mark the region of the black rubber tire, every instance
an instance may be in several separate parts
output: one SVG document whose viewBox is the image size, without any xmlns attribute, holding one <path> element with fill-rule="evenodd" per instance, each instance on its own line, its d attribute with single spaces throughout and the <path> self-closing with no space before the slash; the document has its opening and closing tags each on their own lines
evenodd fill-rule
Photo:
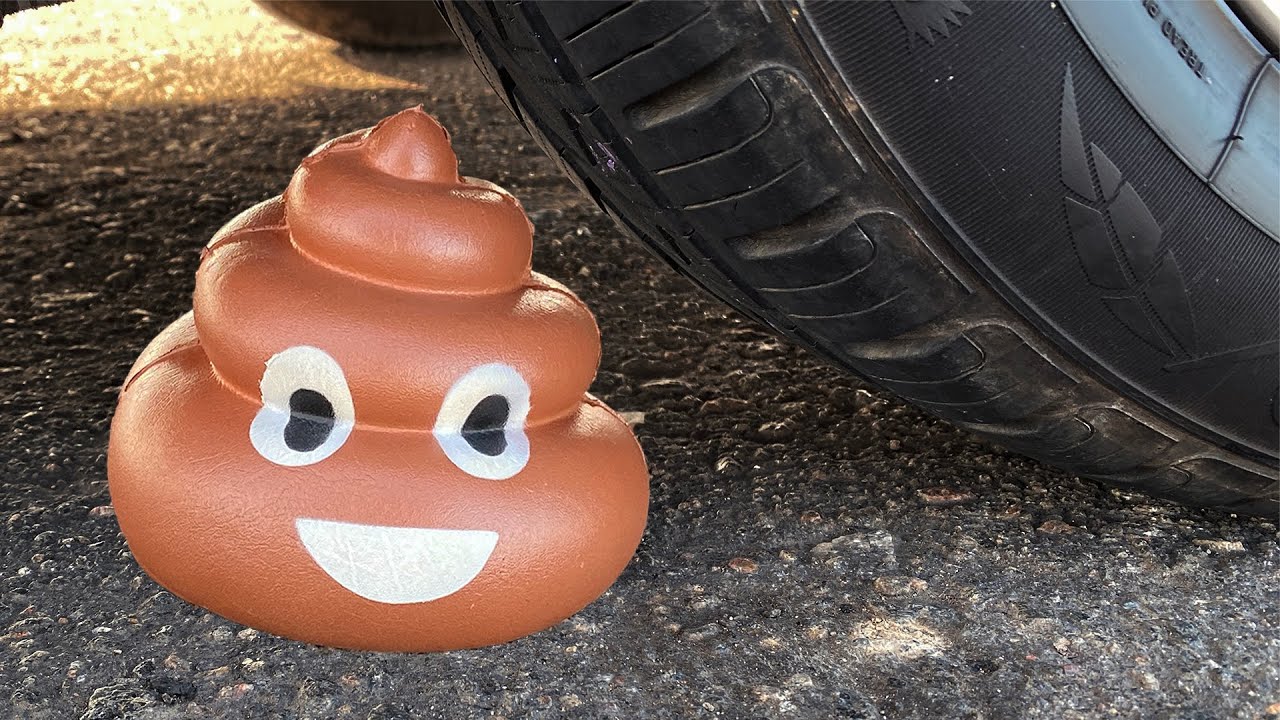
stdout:
<svg viewBox="0 0 1280 720">
<path fill-rule="evenodd" d="M 1274 517 L 1280 505 L 1275 446 L 1249 449 L 1223 440 L 1208 428 L 1122 388 L 1124 380 L 1110 377 L 1001 290 L 946 229 L 943 214 L 901 169 L 893 152 L 803 35 L 800 6 L 764 3 L 573 2 L 445 4 L 445 15 L 486 76 L 535 139 L 603 209 L 670 263 L 713 294 L 776 331 L 937 415 L 1005 446 L 1082 475 L 1186 503 Z"/>
<path fill-rule="evenodd" d="M 305 30 L 356 48 L 381 49 L 409 49 L 456 43 L 456 38 L 444 22 L 437 7 L 429 0 L 254 0 L 275 16 Z"/>
<path fill-rule="evenodd" d="M 70 0 L 0 0 L 0 27 L 3 27 L 4 19 L 8 16 L 24 10 L 33 9 L 54 5 L 61 4 Z"/>
</svg>

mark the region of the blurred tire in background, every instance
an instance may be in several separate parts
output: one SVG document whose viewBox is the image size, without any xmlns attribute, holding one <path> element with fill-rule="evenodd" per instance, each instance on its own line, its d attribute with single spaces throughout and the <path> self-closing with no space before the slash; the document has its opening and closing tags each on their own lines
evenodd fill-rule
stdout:
<svg viewBox="0 0 1280 720">
<path fill-rule="evenodd" d="M 44 6 L 60 4 L 69 0 L 0 0 L 0 27 L 2 27 L 6 16 L 23 10 L 36 8 Z"/>
<path fill-rule="evenodd" d="M 458 42 L 433 3 L 425 0 L 256 0 L 258 4 L 277 16 L 303 29 L 354 47 L 387 49 L 418 48 Z"/>
</svg>

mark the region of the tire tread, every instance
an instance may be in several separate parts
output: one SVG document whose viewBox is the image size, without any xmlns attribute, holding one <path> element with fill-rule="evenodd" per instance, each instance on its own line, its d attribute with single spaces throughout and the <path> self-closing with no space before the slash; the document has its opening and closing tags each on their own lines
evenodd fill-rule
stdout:
<svg viewBox="0 0 1280 720">
<path fill-rule="evenodd" d="M 680 271 L 753 318 L 949 421 L 1017 451 L 1073 472 L 1197 505 L 1217 506 L 1234 512 L 1275 515 L 1279 493 L 1273 471 L 1178 430 L 1110 390 L 1058 352 L 993 292 L 944 261 L 927 238 L 937 234 L 869 148 L 835 126 L 822 91 L 806 82 L 804 52 L 767 28 L 771 18 L 755 3 L 632 3 L 595 7 L 589 3 L 518 3 L 493 6 L 449 5 L 445 11 L 482 68 L 533 134 L 602 208 Z"/>
</svg>

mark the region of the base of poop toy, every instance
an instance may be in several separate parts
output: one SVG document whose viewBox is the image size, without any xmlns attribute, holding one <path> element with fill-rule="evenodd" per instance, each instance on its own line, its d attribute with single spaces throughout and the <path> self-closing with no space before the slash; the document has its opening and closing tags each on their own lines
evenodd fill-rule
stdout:
<svg viewBox="0 0 1280 720">
<path fill-rule="evenodd" d="M 460 177 L 446 131 L 418 107 L 324 145 L 303 161 L 282 197 L 266 201 L 235 218 L 210 241 L 198 272 L 193 308 L 150 343 L 128 375 L 112 425 L 108 469 L 110 488 L 120 526 L 137 561 L 153 578 L 180 597 L 235 621 L 283 636 L 325 645 L 391 651 L 447 650 L 504 642 L 550 626 L 596 599 L 620 574 L 640 541 L 647 513 L 648 479 L 642 452 L 625 422 L 587 392 L 599 361 L 599 333 L 587 308 L 564 287 L 529 270 L 532 230 L 517 200 L 491 183 Z"/>
</svg>

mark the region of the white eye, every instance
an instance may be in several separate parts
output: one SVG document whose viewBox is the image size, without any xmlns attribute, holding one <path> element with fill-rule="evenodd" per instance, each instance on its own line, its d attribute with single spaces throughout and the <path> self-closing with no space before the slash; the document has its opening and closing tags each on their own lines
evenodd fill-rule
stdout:
<svg viewBox="0 0 1280 720">
<path fill-rule="evenodd" d="M 523 427 L 530 408 L 530 389 L 517 370 L 505 364 L 495 363 L 476 367 L 455 382 L 445 397 L 433 431 L 440 446 L 455 465 L 469 474 L 483 479 L 500 480 L 509 478 L 523 469 L 529 458 L 529 443 Z"/>
<path fill-rule="evenodd" d="M 253 420 L 249 433 L 252 444 L 262 457 L 276 464 L 287 466 L 309 465 L 324 460 L 344 444 L 354 424 L 354 409 L 350 392 L 341 367 L 330 355 L 315 347 L 295 345 L 269 358 L 261 381 L 262 407 Z"/>
</svg>

